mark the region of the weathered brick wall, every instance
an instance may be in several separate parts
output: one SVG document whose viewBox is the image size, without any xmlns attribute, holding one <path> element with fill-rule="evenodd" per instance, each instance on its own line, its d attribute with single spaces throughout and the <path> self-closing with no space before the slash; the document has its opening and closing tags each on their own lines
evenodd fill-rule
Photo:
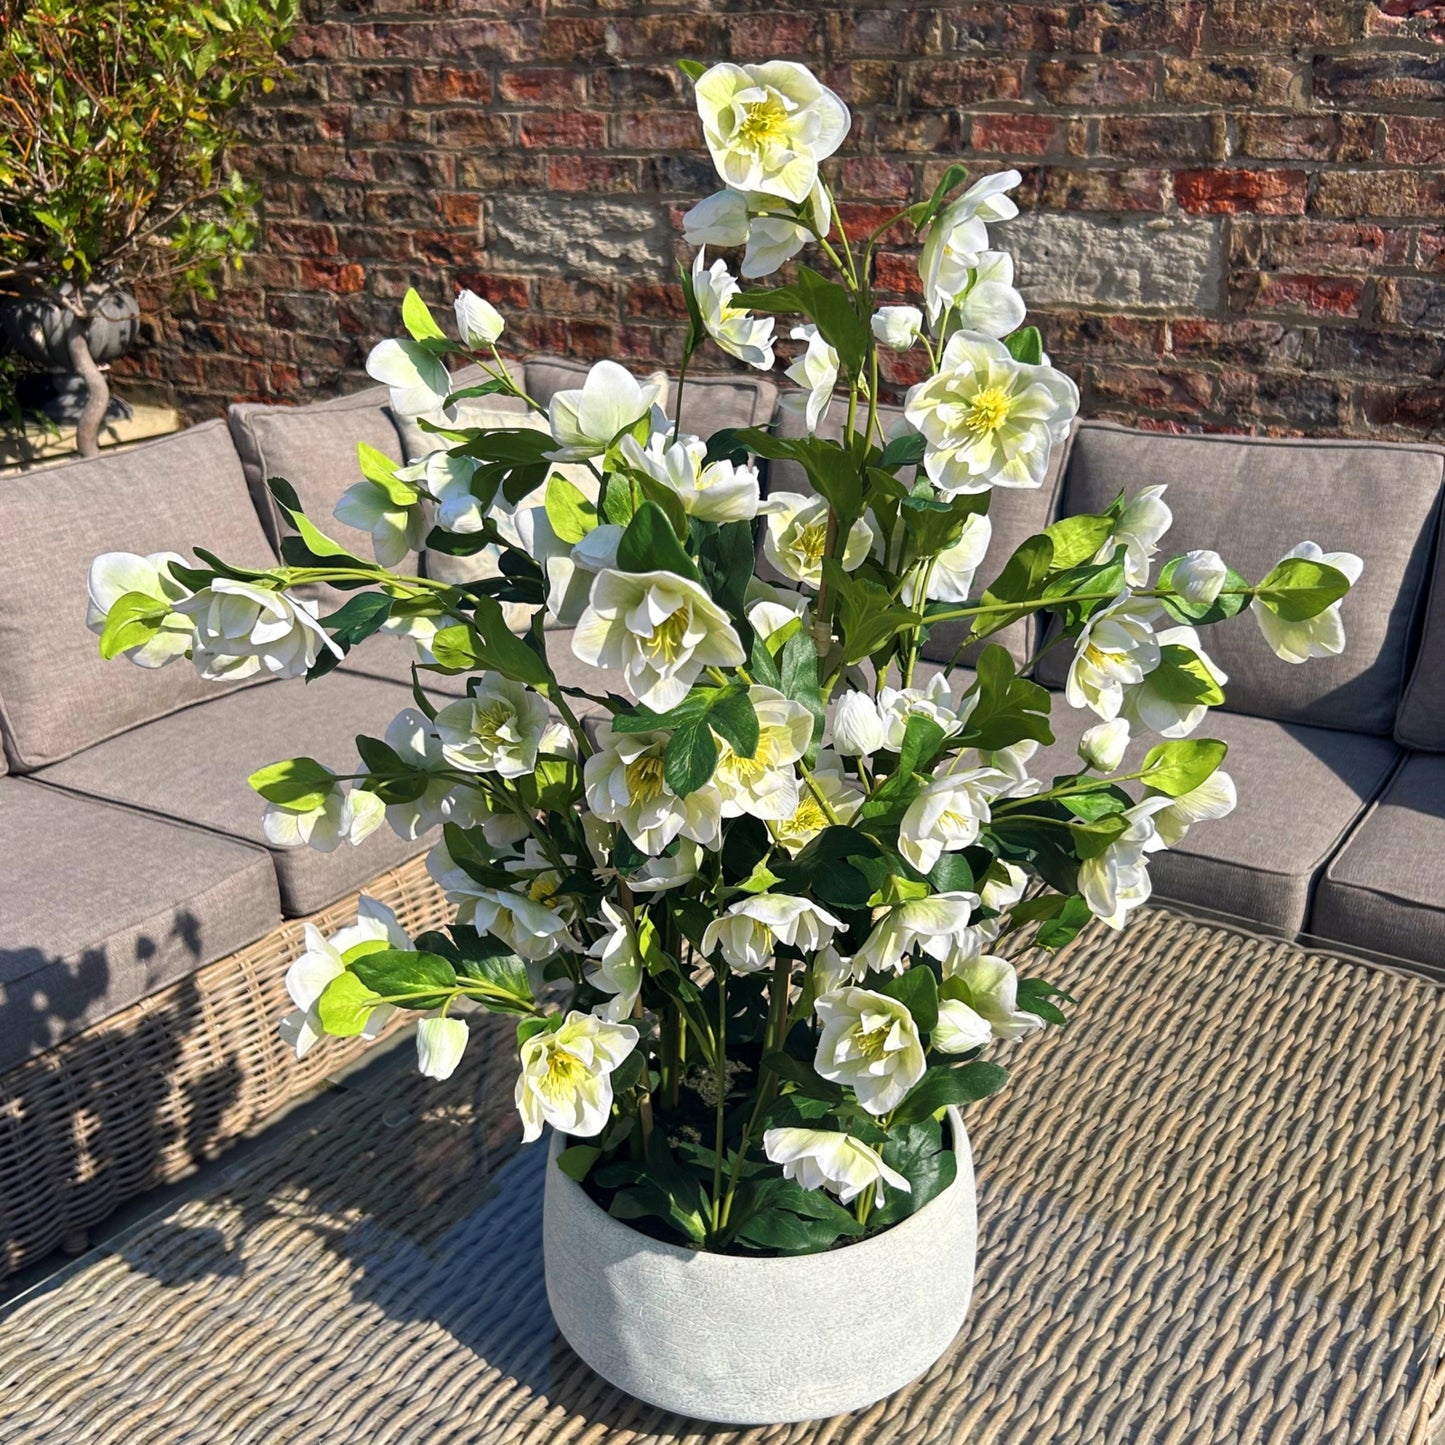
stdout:
<svg viewBox="0 0 1445 1445">
<path fill-rule="evenodd" d="M 243 167 L 265 187 L 264 247 L 220 300 L 166 320 L 129 368 L 174 388 L 200 412 L 241 396 L 297 399 L 358 385 L 368 344 L 396 329 L 398 300 L 410 283 L 438 302 L 464 282 L 505 310 L 514 349 L 676 362 L 681 296 L 670 278 L 681 210 L 715 185 L 675 57 L 806 60 L 854 107 L 854 130 L 835 171 L 855 203 L 844 215 L 855 226 L 875 225 L 883 205 L 925 196 L 950 160 L 1023 171 L 1022 216 L 1007 229 L 1025 293 L 1055 358 L 1082 381 L 1086 412 L 1170 427 L 1445 437 L 1445 5 L 1347 0 L 1117 0 L 1113 3 L 846 4 L 756 0 L 345 0 L 321 4 L 296 42 L 291 81 L 251 117 Z M 916 283 L 912 253 L 901 243 L 879 255 L 879 282 L 905 296 Z"/>
</svg>

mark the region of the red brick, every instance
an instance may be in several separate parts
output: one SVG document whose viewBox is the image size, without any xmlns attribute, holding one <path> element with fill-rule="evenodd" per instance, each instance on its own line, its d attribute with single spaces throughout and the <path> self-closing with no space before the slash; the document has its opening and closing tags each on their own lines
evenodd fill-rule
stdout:
<svg viewBox="0 0 1445 1445">
<path fill-rule="evenodd" d="M 1190 104 L 1219 105 L 1271 105 L 1287 103 L 1301 95 L 1303 84 L 1302 66 L 1298 63 L 1268 59 L 1218 58 L 1191 59 L 1166 57 L 1163 92 L 1165 99 Z"/>
<path fill-rule="evenodd" d="M 843 169 L 843 193 L 855 197 L 875 197 L 892 202 L 895 209 L 907 203 L 911 197 L 914 187 L 914 167 L 909 163 L 892 161 L 877 157 L 854 157 L 845 161 Z"/>
<path fill-rule="evenodd" d="M 668 111 L 654 110 L 625 113 L 617 117 L 614 124 L 614 141 L 622 149 L 649 152 L 661 150 L 686 150 L 698 148 L 702 143 L 701 125 L 696 111 Z"/>
<path fill-rule="evenodd" d="M 1299 171 L 1267 171 L 1240 169 L 1183 170 L 1174 177 L 1175 196 L 1182 208 L 1190 212 L 1290 214 L 1304 213 L 1307 193 L 1307 175 Z"/>
<path fill-rule="evenodd" d="M 900 209 L 899 205 L 886 205 L 850 204 L 845 202 L 839 205 L 839 214 L 842 225 L 849 237 L 857 240 L 870 235 L 876 230 L 890 222 Z M 900 220 L 882 233 L 881 244 L 905 244 L 912 238 L 912 228 L 906 221 Z"/>
<path fill-rule="evenodd" d="M 541 277 L 537 283 L 539 304 L 543 311 L 553 315 L 615 317 L 618 309 L 617 291 L 613 283 L 603 283 L 556 277 Z"/>
<path fill-rule="evenodd" d="M 1265 271 L 1313 272 L 1317 270 L 1367 272 L 1384 265 L 1402 265 L 1408 253 L 1410 234 L 1406 229 L 1390 229 L 1371 224 L 1293 219 L 1286 220 L 1236 221 L 1230 228 L 1230 264 Z"/>
<path fill-rule="evenodd" d="M 1244 365 L 1259 367 L 1299 364 L 1306 334 L 1299 326 L 1287 326 L 1275 321 L 1244 319 L 1221 321 L 1210 318 L 1178 318 L 1170 322 L 1170 342 L 1173 353 L 1179 357 L 1239 366 Z"/>
<path fill-rule="evenodd" d="M 1189 370 L 1097 364 L 1087 367 L 1091 394 L 1105 401 L 1125 402 L 1144 410 L 1199 412 L 1209 407 L 1213 381 L 1207 374 Z"/>
<path fill-rule="evenodd" d="M 1445 270 L 1445 231 L 1422 229 L 1418 232 L 1418 243 L 1419 265 L 1430 269 Z"/>
<path fill-rule="evenodd" d="M 911 68 L 906 82 L 910 105 L 921 108 L 943 109 L 1017 99 L 1022 94 L 1023 62 L 979 59 L 951 59 L 916 63 Z"/>
<path fill-rule="evenodd" d="M 773 13 L 730 17 L 727 28 L 728 54 L 738 62 L 758 62 L 778 58 L 807 60 L 819 57 L 823 54 L 824 28 L 820 17 L 808 14 Z"/>
<path fill-rule="evenodd" d="M 584 94 L 583 78 L 580 73 L 559 67 L 504 70 L 501 74 L 498 83 L 498 94 L 503 101 L 514 105 L 557 107 L 583 101 Z"/>
<path fill-rule="evenodd" d="M 977 152 L 1011 156 L 1038 156 L 1061 151 L 1066 125 L 1055 117 L 1026 114 L 980 114 L 973 117 L 970 133 L 970 148 Z"/>
<path fill-rule="evenodd" d="M 1360 387 L 1359 401 L 1365 420 L 1374 426 L 1395 429 L 1434 439 L 1445 437 L 1445 386 L 1420 386 L 1414 383 L 1406 383 L 1399 387 L 1371 384 Z"/>
<path fill-rule="evenodd" d="M 1243 115 L 1236 119 L 1236 151 L 1241 157 L 1262 159 L 1365 161 L 1373 158 L 1377 118 L 1342 112 L 1336 115 L 1320 116 Z"/>
<path fill-rule="evenodd" d="M 267 232 L 269 244 L 279 252 L 310 256 L 335 254 L 337 250 L 336 234 L 333 227 L 294 220 L 276 220 L 269 224 Z"/>
<path fill-rule="evenodd" d="M 1243 309 L 1251 311 L 1278 311 L 1316 315 L 1359 316 L 1364 288 L 1364 280 L 1357 277 L 1322 276 L 1284 276 L 1257 273 L 1245 278 L 1240 294 Z"/>
<path fill-rule="evenodd" d="M 1176 50 L 1187 55 L 1193 53 L 1200 44 L 1207 5 L 1204 0 L 1151 0 L 1147 3 L 1120 3 L 1116 0 L 1091 0 L 1082 6 L 1082 14 L 1073 30 L 1070 48 L 1076 51 L 1098 53 L 1146 50 Z"/>
<path fill-rule="evenodd" d="M 909 387 L 924 380 L 929 370 L 927 355 L 920 346 L 908 352 L 898 352 L 879 348 L 880 375 L 890 386 L 901 388 Z"/>
<path fill-rule="evenodd" d="M 1379 280 L 1377 292 L 1377 307 L 1381 319 L 1388 323 L 1437 332 L 1445 331 L 1445 281 L 1432 278 L 1386 277 Z"/>
<path fill-rule="evenodd" d="M 1309 48 L 1341 45 L 1357 38 L 1357 20 L 1352 7 L 1337 0 L 1272 0 L 1266 5 L 1256 0 L 1212 0 L 1209 9 L 1209 38 L 1212 46 L 1222 50 L 1242 50 L 1253 53 L 1268 52 L 1279 47 L 1282 38 L 1287 37 L 1290 48 Z"/>
<path fill-rule="evenodd" d="M 639 188 L 637 162 L 584 155 L 551 156 L 547 161 L 546 184 L 552 190 L 575 192 L 593 192 L 614 194 L 636 192 Z"/>
<path fill-rule="evenodd" d="M 605 119 L 600 115 L 577 111 L 564 112 L 549 112 L 523 115 L 520 127 L 520 137 L 523 147 L 552 149 L 557 148 L 590 150 L 601 149 L 605 144 Z"/>
<path fill-rule="evenodd" d="M 1322 57 L 1314 65 L 1314 92 L 1317 99 L 1326 102 L 1359 102 L 1374 108 L 1389 102 L 1437 102 L 1445 99 L 1445 56 L 1424 56 L 1401 51 L 1380 51 L 1374 54 Z"/>
<path fill-rule="evenodd" d="M 1041 62 L 1036 72 L 1034 84 L 1040 95 L 1052 105 L 1094 107 L 1146 102 L 1154 96 L 1157 87 L 1155 62 L 1138 60 L 1051 60 Z"/>
<path fill-rule="evenodd" d="M 451 149 L 466 151 L 477 149 L 501 149 L 512 145 L 513 123 L 510 117 L 470 108 L 439 111 L 433 114 L 433 131 L 436 144 Z"/>
<path fill-rule="evenodd" d="M 1031 312 L 1030 318 L 1043 332 L 1046 349 L 1055 355 L 1065 357 L 1093 357 L 1132 361 L 1149 360 L 1163 356 L 1165 349 L 1165 323 L 1161 320 L 1142 319 L 1118 315 L 1046 309 L 1040 313 Z"/>
<path fill-rule="evenodd" d="M 1383 156 L 1386 161 L 1408 164 L 1440 164 L 1445 161 L 1445 116 L 1390 116 L 1386 122 Z"/>
<path fill-rule="evenodd" d="M 525 278 L 490 273 L 473 270 L 464 270 L 456 273 L 457 286 L 472 290 L 495 305 L 526 308 L 532 305 L 529 284 Z"/>
<path fill-rule="evenodd" d="M 681 319 L 687 315 L 686 303 L 680 285 L 637 281 L 629 284 L 624 295 L 624 312 L 627 316 L 652 320 Z"/>
<path fill-rule="evenodd" d="M 916 255 L 882 251 L 874 254 L 874 286 L 881 291 L 908 296 L 922 296 L 922 288 Z"/>
<path fill-rule="evenodd" d="M 1197 163 L 1215 157 L 1213 127 L 1210 118 L 1202 116 L 1153 115 L 1101 117 L 1097 122 L 1097 154 L 1118 161 L 1134 160 L 1138 161 L 1181 160 Z"/>
<path fill-rule="evenodd" d="M 1370 7 L 1366 15 L 1366 35 L 1384 34 L 1399 38 L 1410 38 L 1436 43 L 1445 43 L 1445 4 L 1435 3 L 1431 0 L 1384 0 L 1379 5 Z"/>
<path fill-rule="evenodd" d="M 485 72 L 438 67 L 416 67 L 410 71 L 411 96 L 414 103 L 420 105 L 450 105 L 465 102 L 486 105 L 492 100 L 492 88 L 490 78 Z"/>
</svg>

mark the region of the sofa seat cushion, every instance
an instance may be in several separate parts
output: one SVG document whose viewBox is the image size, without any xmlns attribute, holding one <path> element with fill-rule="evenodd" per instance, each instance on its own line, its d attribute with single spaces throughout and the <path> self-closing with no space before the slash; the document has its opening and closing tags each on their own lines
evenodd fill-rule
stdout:
<svg viewBox="0 0 1445 1445">
<path fill-rule="evenodd" d="M 399 684 L 410 692 L 412 685 L 411 665 L 417 655 L 411 640 L 378 633 L 355 647 L 339 665 L 337 671 L 387 680 Z M 449 675 L 418 669 L 423 689 L 441 705 L 444 700 L 466 695 L 467 674 Z M 316 685 L 325 686 L 324 679 Z"/>
<path fill-rule="evenodd" d="M 17 778 L 0 779 L 0 1045 L 0 1074 L 98 1023 L 190 973 L 262 937 L 280 921 L 276 876 L 265 851 L 212 833 Z"/>
<path fill-rule="evenodd" d="M 117 737 L 44 772 L 44 780 L 82 795 L 112 800 L 270 849 L 280 888 L 281 906 L 287 917 L 308 914 L 425 850 L 432 840 L 404 841 L 384 825 L 358 846 L 344 845 L 327 854 L 308 848 L 269 848 L 262 830 L 263 801 L 247 786 L 247 777 L 260 767 L 293 756 L 310 756 L 344 774 L 356 770 L 355 735 L 381 736 L 394 715 L 412 704 L 409 690 L 374 678 L 338 671 L 312 684 L 296 681 L 278 682 L 222 697 Z"/>
<path fill-rule="evenodd" d="M 1388 779 L 1400 752 L 1388 739 L 1213 710 L 1192 736 L 1218 738 L 1230 747 L 1224 766 L 1237 785 L 1239 804 L 1230 817 L 1197 824 L 1177 848 L 1152 855 L 1151 869 L 1156 895 L 1179 904 L 1246 920 L 1291 935 L 1303 928 L 1313 888 L 1325 864 Z M 1098 718 L 1090 711 L 1071 708 L 1062 695 L 1055 695 L 1052 716 L 1056 742 L 1036 755 L 1029 771 L 1044 780 L 1077 769 L 1077 741 Z M 1135 771 L 1158 738 L 1143 734 L 1132 742 L 1121 771 Z"/>
<path fill-rule="evenodd" d="M 1445 521 L 1439 527 L 1428 591 L 1428 600 L 1412 672 L 1406 684 L 1395 726 L 1395 738 L 1403 747 L 1433 752 L 1445 752 Z"/>
<path fill-rule="evenodd" d="M 1203 645 L 1229 676 L 1228 708 L 1258 716 L 1382 735 L 1391 734 L 1410 657 L 1411 631 L 1426 579 L 1445 454 L 1435 449 L 1361 441 L 1283 441 L 1251 437 L 1175 435 L 1139 432 L 1092 421 L 1079 426 L 1069 460 L 1062 505 L 1064 513 L 1102 512 L 1123 488 L 1132 495 L 1147 486 L 1164 484 L 1175 522 L 1161 543 L 1160 561 L 1196 548 L 1214 548 L 1251 582 L 1259 581 L 1295 544 L 1311 539 L 1327 552 L 1350 551 L 1363 557 L 1363 574 L 1342 606 L 1348 644 L 1343 655 L 1292 666 L 1276 658 L 1250 616 L 1204 630 Z M 1067 649 L 1058 649 L 1040 667 L 1043 680 L 1058 686 L 1068 662 Z"/>
<path fill-rule="evenodd" d="M 1320 884 L 1309 925 L 1311 933 L 1338 943 L 1391 954 L 1440 968 L 1445 964 L 1445 756 L 1409 755 L 1387 788 L 1330 863 Z"/>
<path fill-rule="evenodd" d="M 249 497 L 240 464 L 224 422 L 216 420 L 155 441 L 62 465 L 41 474 L 0 479 L 0 535 L 7 543 L 5 565 L 0 570 L 0 721 L 12 771 L 31 771 L 146 721 L 217 695 L 218 684 L 200 679 L 184 659 L 159 669 L 145 669 L 122 659 L 105 661 L 85 623 L 88 572 L 96 554 L 115 551 L 149 554 L 167 550 L 185 555 L 198 544 L 241 566 L 274 567 L 277 561 Z"/>
</svg>

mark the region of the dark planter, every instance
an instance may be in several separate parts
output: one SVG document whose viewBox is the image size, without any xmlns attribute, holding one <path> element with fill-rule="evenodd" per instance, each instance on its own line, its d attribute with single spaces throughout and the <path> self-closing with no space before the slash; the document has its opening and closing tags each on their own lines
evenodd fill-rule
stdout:
<svg viewBox="0 0 1445 1445">
<path fill-rule="evenodd" d="M 9 297 L 0 300 L 0 327 L 15 350 L 34 365 L 65 374 L 73 370 L 65 341 L 69 312 L 59 303 L 40 297 Z M 127 351 L 139 330 L 140 312 L 135 296 L 125 288 L 92 286 L 84 292 L 92 317 L 87 326 L 87 346 L 95 361 L 102 364 L 117 359 Z"/>
</svg>

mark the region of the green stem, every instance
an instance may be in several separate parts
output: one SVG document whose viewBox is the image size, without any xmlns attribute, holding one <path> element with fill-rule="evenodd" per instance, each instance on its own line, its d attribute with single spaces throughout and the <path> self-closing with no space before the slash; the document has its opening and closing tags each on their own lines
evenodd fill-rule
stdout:
<svg viewBox="0 0 1445 1445">
<path fill-rule="evenodd" d="M 723 1161 L 725 1145 L 726 1094 L 727 1088 L 726 1031 L 727 1027 L 726 990 L 728 965 L 719 959 L 715 963 L 718 998 L 717 1015 L 717 1039 L 713 1052 L 712 1064 L 716 1097 L 715 1109 L 714 1158 L 712 1200 L 713 1227 L 715 1232 L 721 1230 L 725 1221 L 726 1206 L 722 1194 Z"/>
</svg>

